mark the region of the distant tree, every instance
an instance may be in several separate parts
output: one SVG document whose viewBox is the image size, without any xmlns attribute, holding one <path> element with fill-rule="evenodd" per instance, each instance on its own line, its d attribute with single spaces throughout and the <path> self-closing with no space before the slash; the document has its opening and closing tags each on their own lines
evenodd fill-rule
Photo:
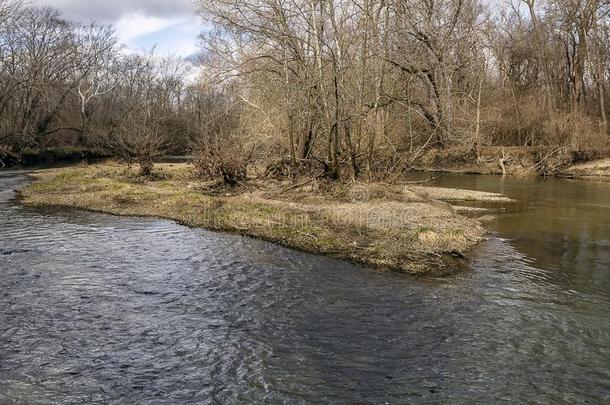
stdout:
<svg viewBox="0 0 610 405">
<path fill-rule="evenodd" d="M 181 100 L 185 70 L 180 60 L 173 58 L 158 58 L 153 51 L 146 55 L 130 55 L 122 60 L 119 72 L 119 80 L 114 92 L 116 106 L 113 126 L 106 137 L 105 145 L 117 155 L 140 165 L 140 174 L 144 176 L 150 175 L 154 166 L 154 158 L 164 153 L 179 126 L 171 118 L 177 116 Z"/>
</svg>

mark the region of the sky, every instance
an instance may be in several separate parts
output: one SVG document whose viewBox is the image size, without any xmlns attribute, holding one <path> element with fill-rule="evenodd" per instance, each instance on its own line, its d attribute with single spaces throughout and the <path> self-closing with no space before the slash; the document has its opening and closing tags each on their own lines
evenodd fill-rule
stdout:
<svg viewBox="0 0 610 405">
<path fill-rule="evenodd" d="M 114 24 L 123 44 L 133 51 L 147 51 L 156 45 L 156 53 L 163 55 L 170 54 L 186 57 L 193 55 L 199 50 L 197 43 L 197 37 L 202 30 L 202 23 L 193 13 L 193 0 L 29 0 L 30 3 L 39 6 L 50 6 L 61 10 L 65 18 L 85 23 L 95 20 Z"/>
</svg>

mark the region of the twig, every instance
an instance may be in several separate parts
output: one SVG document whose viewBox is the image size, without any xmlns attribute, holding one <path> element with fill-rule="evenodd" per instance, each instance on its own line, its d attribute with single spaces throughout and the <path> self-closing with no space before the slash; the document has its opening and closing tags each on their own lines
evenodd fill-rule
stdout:
<svg viewBox="0 0 610 405">
<path fill-rule="evenodd" d="M 538 167 L 543 163 L 541 162 L 539 162 L 535 164 L 523 172 L 524 175 L 528 173 L 532 170 Z"/>
<path fill-rule="evenodd" d="M 323 172 L 301 183 L 296 184 L 292 185 L 273 194 L 271 195 L 276 196 L 282 194 L 288 191 L 302 187 L 316 180 L 325 173 L 323 173 Z"/>
<path fill-rule="evenodd" d="M 434 181 L 445 176 L 446 173 L 444 173 L 427 179 L 426 180 L 414 181 L 408 181 L 401 184 L 404 184 L 412 185 L 425 184 Z"/>
<path fill-rule="evenodd" d="M 318 241 L 318 238 L 315 236 L 301 231 L 297 231 L 297 233 L 298 233 L 311 238 L 317 241 Z"/>
<path fill-rule="evenodd" d="M 314 181 L 315 178 L 311 178 L 304 182 L 296 184 L 281 190 L 274 194 L 272 195 L 279 195 L 291 190 L 299 188 L 308 184 Z"/>
</svg>

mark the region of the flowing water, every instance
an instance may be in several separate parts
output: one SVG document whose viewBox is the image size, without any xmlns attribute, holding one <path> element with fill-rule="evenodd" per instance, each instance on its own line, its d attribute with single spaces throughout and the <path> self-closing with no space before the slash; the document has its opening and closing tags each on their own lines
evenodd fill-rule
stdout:
<svg viewBox="0 0 610 405">
<path fill-rule="evenodd" d="M 121 217 L 74 211 L 27 209 L 16 204 L 13 191 L 28 182 L 22 173 L 0 173 L 0 404 L 72 404 L 119 403 L 131 404 L 234 403 L 488 403 L 503 402 L 572 403 L 608 403 L 610 399 L 610 184 L 552 180 L 449 175 L 436 181 L 441 185 L 503 192 L 521 202 L 490 211 L 492 236 L 472 253 L 472 270 L 444 279 L 421 279 L 377 272 L 337 260 L 301 253 L 256 240 L 183 227 L 168 221 Z"/>
</svg>

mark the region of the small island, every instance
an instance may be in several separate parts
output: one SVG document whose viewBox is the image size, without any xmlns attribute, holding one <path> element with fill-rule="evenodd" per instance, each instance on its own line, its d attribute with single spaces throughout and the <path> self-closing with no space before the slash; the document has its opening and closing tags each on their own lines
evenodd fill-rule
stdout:
<svg viewBox="0 0 610 405">
<path fill-rule="evenodd" d="M 357 183 L 341 185 L 312 179 L 299 183 L 277 180 L 253 178 L 237 186 L 229 187 L 221 182 L 199 180 L 194 167 L 187 164 L 157 164 L 153 176 L 142 177 L 136 169 L 113 163 L 95 165 L 43 170 L 33 173 L 35 181 L 21 191 L 22 202 L 28 206 L 74 208 L 127 216 L 150 216 L 174 220 L 184 225 L 234 233 L 266 240 L 299 250 L 341 258 L 377 268 L 418 275 L 447 275 L 463 269 L 468 262 L 464 255 L 483 239 L 485 231 L 477 220 L 460 215 L 448 201 L 462 200 L 467 201 L 510 202 L 499 194 L 437 188 L 411 184 Z"/>
</svg>

